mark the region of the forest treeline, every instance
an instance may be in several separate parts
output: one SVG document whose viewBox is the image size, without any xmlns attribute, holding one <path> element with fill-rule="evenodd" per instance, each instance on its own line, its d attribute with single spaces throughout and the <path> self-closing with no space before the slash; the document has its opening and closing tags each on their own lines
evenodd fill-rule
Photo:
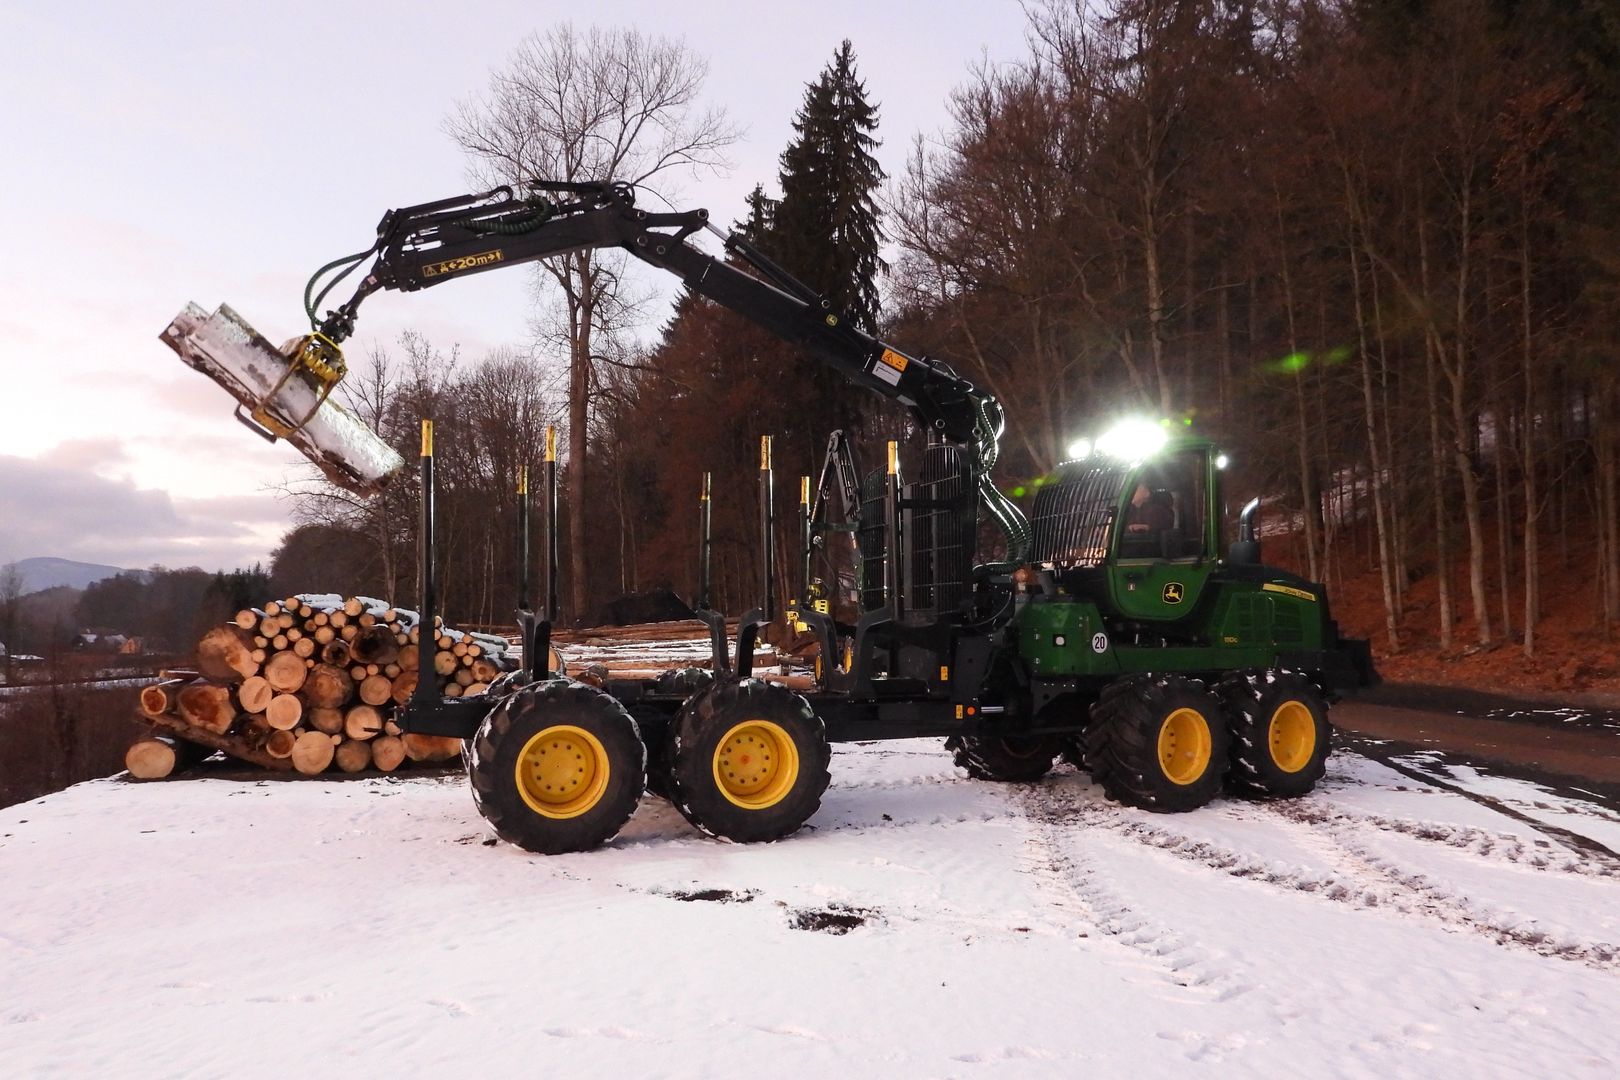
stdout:
<svg viewBox="0 0 1620 1080">
<path fill-rule="evenodd" d="M 1269 520 L 1291 524 L 1297 568 L 1331 584 L 1371 564 L 1379 577 L 1385 612 L 1382 649 L 1400 648 L 1404 631 L 1446 649 L 1511 640 L 1533 655 L 1543 575 L 1575 562 L 1592 581 L 1592 622 L 1606 629 L 1620 616 L 1616 337 L 1620 312 L 1620 8 L 1600 0 L 1113 0 L 1107 3 L 1050 0 L 1027 7 L 1027 55 L 975 68 L 951 96 L 946 129 L 915 139 L 901 175 L 884 178 L 873 157 L 883 85 L 866 86 L 847 45 L 809 86 L 771 197 L 762 188 L 732 217 L 761 248 L 898 347 L 944 359 L 1000 397 L 1010 419 L 998 478 L 1009 488 L 1052 469 L 1071 441 L 1126 413 L 1153 415 L 1221 442 L 1232 455 L 1231 495 L 1264 494 Z M 602 357 L 589 380 L 588 477 L 582 493 L 588 596 L 693 584 L 699 475 L 715 472 L 717 600 L 736 609 L 756 599 L 755 474 L 758 435 L 777 435 L 783 541 L 791 541 L 797 474 L 815 472 L 830 428 L 858 432 L 873 466 L 883 438 L 907 435 L 907 419 L 711 303 L 683 295 L 653 345 Z M 502 618 L 510 605 L 512 476 L 519 461 L 538 462 L 544 422 L 564 416 L 545 365 L 509 354 L 447 373 L 420 340 L 375 368 L 373 414 L 404 445 L 421 407 L 445 421 L 441 534 L 460 553 L 445 587 L 459 619 Z M 411 495 L 377 508 L 304 500 L 307 525 L 283 550 L 325 539 L 395 587 L 410 587 Z M 1437 582 L 1438 600 L 1420 628 L 1404 619 L 1416 584 Z"/>
</svg>

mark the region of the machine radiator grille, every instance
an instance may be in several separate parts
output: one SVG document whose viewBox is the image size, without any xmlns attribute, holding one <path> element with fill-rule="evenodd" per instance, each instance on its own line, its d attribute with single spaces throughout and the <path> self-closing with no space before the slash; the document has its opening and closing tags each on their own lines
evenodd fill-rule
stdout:
<svg viewBox="0 0 1620 1080">
<path fill-rule="evenodd" d="M 1126 465 L 1069 462 L 1061 465 L 1039 489 L 1034 501 L 1031 523 L 1033 534 L 1032 559 L 1062 567 L 1095 567 L 1107 558 L 1110 534 L 1129 474 Z"/>
<path fill-rule="evenodd" d="M 906 486 L 906 499 L 926 504 L 912 510 L 906 534 L 910 582 L 907 596 L 909 613 L 918 616 L 936 616 L 957 609 L 969 596 L 976 545 L 978 499 L 968 466 L 957 447 L 950 444 L 936 444 L 925 449 L 919 481 Z"/>
</svg>

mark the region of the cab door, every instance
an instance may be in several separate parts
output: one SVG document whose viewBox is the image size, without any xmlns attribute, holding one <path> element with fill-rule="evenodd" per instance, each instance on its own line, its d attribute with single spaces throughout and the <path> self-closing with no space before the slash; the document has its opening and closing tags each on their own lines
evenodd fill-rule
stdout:
<svg viewBox="0 0 1620 1080">
<path fill-rule="evenodd" d="M 1112 608 L 1121 615 L 1140 620 L 1171 621 L 1187 616 L 1194 608 L 1215 565 L 1215 522 L 1210 474 L 1211 446 L 1201 445 L 1168 450 L 1139 468 L 1132 483 L 1127 484 L 1116 522 L 1107 577 Z"/>
</svg>

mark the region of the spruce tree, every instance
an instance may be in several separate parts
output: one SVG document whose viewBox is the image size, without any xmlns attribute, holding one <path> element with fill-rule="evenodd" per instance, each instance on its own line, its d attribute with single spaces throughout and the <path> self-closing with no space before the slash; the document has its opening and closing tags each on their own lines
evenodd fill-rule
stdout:
<svg viewBox="0 0 1620 1080">
<path fill-rule="evenodd" d="M 779 183 L 783 194 L 772 221 L 769 251 L 784 266 L 831 302 L 833 310 L 863 329 L 873 331 L 880 308 L 875 278 L 888 268 L 878 253 L 884 240 L 874 193 L 886 176 L 872 153 L 880 142 L 874 135 L 878 122 L 877 107 L 867 101 L 864 83 L 857 77 L 851 42 L 846 39 L 815 83 L 810 84 L 793 125 L 796 137 L 780 157 Z"/>
</svg>

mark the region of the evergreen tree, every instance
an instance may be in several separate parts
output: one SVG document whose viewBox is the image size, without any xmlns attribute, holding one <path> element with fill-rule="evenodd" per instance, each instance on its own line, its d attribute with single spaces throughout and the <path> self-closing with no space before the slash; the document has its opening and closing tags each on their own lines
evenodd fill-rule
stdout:
<svg viewBox="0 0 1620 1080">
<path fill-rule="evenodd" d="M 874 133 L 878 125 L 877 107 L 867 101 L 864 83 L 856 75 L 851 42 L 846 39 L 816 82 L 809 85 L 793 126 L 797 136 L 780 157 L 779 181 L 783 193 L 771 223 L 770 254 L 832 303 L 833 310 L 868 332 L 874 329 L 880 307 L 875 278 L 888 267 L 878 254 L 884 240 L 874 193 L 886 176 L 871 152 L 880 144 Z"/>
</svg>

